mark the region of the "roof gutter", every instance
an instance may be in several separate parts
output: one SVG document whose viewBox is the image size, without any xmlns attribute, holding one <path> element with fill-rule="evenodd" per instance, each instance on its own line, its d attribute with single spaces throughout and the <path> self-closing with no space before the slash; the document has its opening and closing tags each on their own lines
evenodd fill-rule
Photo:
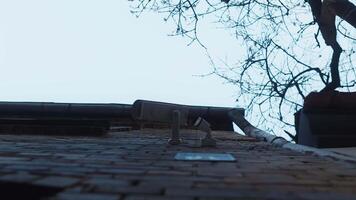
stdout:
<svg viewBox="0 0 356 200">
<path fill-rule="evenodd" d="M 285 148 L 293 151 L 302 153 L 307 154 L 311 154 L 324 157 L 330 157 L 336 159 L 352 162 L 356 162 L 356 158 L 351 156 L 347 155 L 326 150 L 316 148 L 292 143 L 281 137 L 271 134 L 256 127 L 246 120 L 245 117 L 234 109 L 232 109 L 228 114 L 232 121 L 248 136 L 253 137 L 261 141 L 267 142 L 275 146 Z"/>
</svg>

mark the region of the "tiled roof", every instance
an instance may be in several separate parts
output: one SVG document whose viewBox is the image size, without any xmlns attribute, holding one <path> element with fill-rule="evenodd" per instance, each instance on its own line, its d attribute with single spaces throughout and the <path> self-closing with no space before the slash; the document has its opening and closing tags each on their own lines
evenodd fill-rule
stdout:
<svg viewBox="0 0 356 200">
<path fill-rule="evenodd" d="M 168 145 L 167 143 L 171 130 L 162 130 L 146 129 L 132 131 L 111 133 L 103 137 L 37 136 L 31 135 L 0 135 L 0 186 L 6 186 L 7 190 L 0 191 L 0 195 L 11 195 L 25 199 L 28 192 L 24 188 L 38 188 L 42 191 L 49 190 L 48 194 L 42 194 L 36 197 L 48 197 L 52 199 L 95 199 L 99 200 L 124 199 L 240 199 L 356 199 L 356 163 L 340 161 L 334 159 L 303 154 L 276 147 L 264 142 L 260 142 L 254 139 L 231 132 L 214 131 L 213 135 L 217 142 L 217 147 L 200 148 L 197 141 L 204 134 L 196 130 L 182 130 L 183 145 Z M 176 152 L 230 153 L 236 158 L 236 162 L 179 161 L 174 159 Z"/>
</svg>

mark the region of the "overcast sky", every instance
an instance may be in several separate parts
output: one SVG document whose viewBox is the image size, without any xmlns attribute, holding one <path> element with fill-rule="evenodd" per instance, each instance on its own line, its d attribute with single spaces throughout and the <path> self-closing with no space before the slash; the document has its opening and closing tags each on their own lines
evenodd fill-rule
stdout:
<svg viewBox="0 0 356 200">
<path fill-rule="evenodd" d="M 187 104 L 224 106 L 236 106 L 235 97 L 235 88 L 216 77 L 202 77 L 194 76 L 211 72 L 211 67 L 203 49 L 197 45 L 187 46 L 189 41 L 181 37 L 168 37 L 174 27 L 170 24 L 166 24 L 160 15 L 153 13 L 146 13 L 139 19 L 130 13 L 129 3 L 124 0 L 0 0 L 0 67 L 1 71 L 0 100 L 5 101 L 44 101 L 67 102 L 97 102 L 130 103 L 137 99 L 146 99 Z M 238 45 L 222 30 L 212 27 L 205 26 L 201 38 L 208 48 L 209 52 L 225 59 L 238 51 Z"/>
</svg>

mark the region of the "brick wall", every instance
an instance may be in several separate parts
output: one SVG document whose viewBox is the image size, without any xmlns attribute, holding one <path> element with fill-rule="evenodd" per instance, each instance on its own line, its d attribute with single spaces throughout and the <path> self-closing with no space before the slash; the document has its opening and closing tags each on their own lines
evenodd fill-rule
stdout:
<svg viewBox="0 0 356 200">
<path fill-rule="evenodd" d="M 166 145 L 171 130 L 146 130 L 112 133 L 104 137 L 34 136 L 25 135 L 21 136 L 0 135 L 0 183 L 13 183 L 19 190 L 24 187 L 35 186 L 51 189 L 55 189 L 56 193 L 48 195 L 50 199 L 101 199 L 105 200 L 118 199 L 234 199 L 356 199 L 356 164 L 309 155 L 305 155 L 287 150 L 274 147 L 266 143 L 230 132 L 213 132 L 214 137 L 218 140 L 216 148 L 199 148 L 197 139 L 203 136 L 201 132 L 194 130 L 187 130 L 183 132 L 184 143 L 177 146 Z M 175 161 L 174 157 L 177 152 L 194 152 L 229 153 L 233 154 L 237 161 L 231 162 Z M 0 196 L 5 193 L 0 191 Z"/>
</svg>

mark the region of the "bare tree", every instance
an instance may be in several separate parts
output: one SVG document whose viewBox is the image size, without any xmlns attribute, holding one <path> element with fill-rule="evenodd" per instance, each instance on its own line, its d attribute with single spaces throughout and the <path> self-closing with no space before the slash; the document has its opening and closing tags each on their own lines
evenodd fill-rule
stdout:
<svg viewBox="0 0 356 200">
<path fill-rule="evenodd" d="M 213 68 L 212 73 L 237 86 L 239 90 L 237 97 L 240 105 L 248 108 L 250 116 L 254 118 L 257 123 L 276 123 L 286 128 L 291 132 L 293 124 L 293 113 L 300 108 L 306 95 L 312 91 L 324 87 L 323 91 L 332 90 L 340 86 L 345 90 L 351 90 L 355 85 L 356 72 L 354 68 L 355 56 L 355 45 L 356 41 L 354 31 L 356 16 L 355 6 L 348 0 L 311 0 L 307 1 L 283 0 L 132 0 L 132 11 L 138 16 L 144 11 L 149 10 L 163 14 L 166 21 L 173 21 L 176 25 L 175 34 L 185 36 L 191 39 L 191 43 L 196 42 L 205 48 L 204 43 L 200 40 L 199 35 L 204 33 L 199 32 L 200 22 L 208 19 L 223 25 L 227 31 L 232 32 L 243 48 L 236 51 L 245 50 L 243 54 L 237 55 L 237 63 L 218 62 L 211 57 Z M 331 55 L 324 43 L 320 41 L 319 31 L 327 44 L 333 48 L 333 54 Z M 344 50 L 343 54 L 340 46 L 336 39 L 337 30 Z M 343 18 L 335 23 L 335 15 Z M 329 77 L 330 67 L 332 82 Z M 342 78 L 340 85 L 340 74 Z"/>
<path fill-rule="evenodd" d="M 325 41 L 326 45 L 331 46 L 333 50 L 333 53 L 331 62 L 330 67 L 332 79 L 332 82 L 327 84 L 325 88 L 321 91 L 326 91 L 333 90 L 340 86 L 339 65 L 339 59 L 342 51 L 341 47 L 337 41 L 336 34 L 337 36 L 337 31 L 335 23 L 335 19 L 336 15 L 346 21 L 350 24 L 356 29 L 356 6 L 347 0 L 324 0 L 322 3 L 321 0 L 309 0 L 308 3 L 310 4 L 312 12 L 314 19 L 318 24 L 322 35 Z"/>
</svg>

